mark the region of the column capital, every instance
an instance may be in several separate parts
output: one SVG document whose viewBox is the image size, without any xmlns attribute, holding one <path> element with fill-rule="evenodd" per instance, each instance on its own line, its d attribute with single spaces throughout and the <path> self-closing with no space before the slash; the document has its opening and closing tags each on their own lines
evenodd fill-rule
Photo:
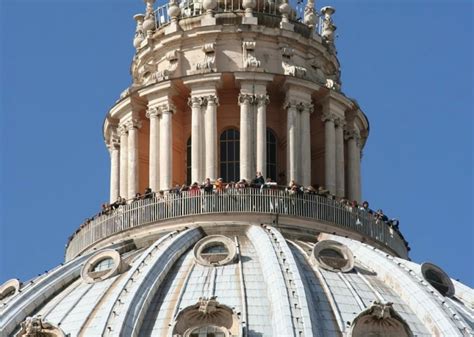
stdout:
<svg viewBox="0 0 474 337">
<path fill-rule="evenodd" d="M 217 95 L 213 94 L 209 95 L 206 95 L 204 99 L 206 105 L 208 104 L 212 104 L 218 106 L 219 104 L 219 99 Z"/>
<path fill-rule="evenodd" d="M 119 150 L 120 148 L 120 140 L 117 135 L 116 133 L 115 133 L 110 136 L 110 138 L 106 141 L 106 145 L 109 151 L 110 152 L 112 152 L 114 150 Z"/>
<path fill-rule="evenodd" d="M 157 106 L 153 106 L 149 108 L 148 109 L 146 112 L 146 117 L 150 119 L 157 118 L 161 115 L 161 111 Z"/>
<path fill-rule="evenodd" d="M 335 122 L 338 117 L 335 113 L 330 112 L 326 112 L 321 116 L 321 120 L 324 122 L 326 122 L 330 121 Z"/>
<path fill-rule="evenodd" d="M 141 120 L 137 119 L 132 119 L 125 123 L 125 125 L 128 131 L 130 131 L 134 129 L 137 129 L 141 128 L 142 124 Z"/>
<path fill-rule="evenodd" d="M 203 106 L 206 102 L 205 103 L 205 98 L 200 96 L 192 96 L 188 98 L 188 106 L 192 108 L 195 107 L 195 108 Z"/>
<path fill-rule="evenodd" d="M 298 107 L 300 112 L 309 112 L 311 115 L 314 111 L 314 105 L 311 103 L 307 103 L 301 102 L 303 103 L 299 103 Z"/>
<path fill-rule="evenodd" d="M 360 136 L 360 135 L 359 131 L 353 128 L 347 129 L 347 127 L 344 133 L 344 136 L 345 140 L 354 139 L 355 139 L 357 144 L 359 144 Z"/>
<path fill-rule="evenodd" d="M 262 94 L 258 94 L 260 95 L 255 95 L 255 98 L 254 98 L 257 105 L 260 106 L 268 105 L 270 103 L 269 96 L 270 95 Z"/>
<path fill-rule="evenodd" d="M 127 135 L 128 131 L 127 125 L 126 123 L 122 123 L 118 126 L 117 131 L 119 136 Z"/>
<path fill-rule="evenodd" d="M 346 122 L 344 118 L 339 117 L 335 119 L 335 126 L 341 128 L 345 128 L 346 124 Z"/>
<path fill-rule="evenodd" d="M 238 99 L 238 103 L 239 105 L 246 104 L 253 104 L 255 100 L 255 99 L 254 95 L 251 94 L 239 93 Z"/>
<path fill-rule="evenodd" d="M 156 107 L 159 109 L 161 114 L 169 113 L 171 114 L 175 113 L 176 109 L 175 105 L 172 103 L 168 102 L 166 103 L 160 104 L 160 105 Z"/>
<path fill-rule="evenodd" d="M 298 105 L 299 104 L 297 100 L 293 99 L 288 99 L 288 98 L 284 101 L 283 108 L 286 109 L 293 108 L 297 109 Z"/>
</svg>

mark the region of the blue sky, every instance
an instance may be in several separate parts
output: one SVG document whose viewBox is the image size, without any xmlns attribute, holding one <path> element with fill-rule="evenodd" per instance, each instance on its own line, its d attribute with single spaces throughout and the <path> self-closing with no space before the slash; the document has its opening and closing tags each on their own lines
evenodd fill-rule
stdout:
<svg viewBox="0 0 474 337">
<path fill-rule="evenodd" d="M 14 277 L 24 281 L 57 265 L 62 261 L 67 238 L 84 219 L 97 211 L 101 203 L 108 199 L 109 179 L 109 157 L 102 140 L 101 127 L 106 112 L 130 83 L 129 68 L 133 53 L 134 14 L 145 11 L 142 0 L 47 1 L 3 0 L 0 4 L 0 138 L 0 283 Z M 363 155 L 363 195 L 374 208 L 382 208 L 389 216 L 401 219 L 400 227 L 412 247 L 411 258 L 417 262 L 430 261 L 440 266 L 452 277 L 473 286 L 473 178 L 472 173 L 473 139 L 473 3 L 469 0 L 447 1 L 328 1 L 317 1 L 317 7 L 331 5 L 336 7 L 337 46 L 342 69 L 343 91 L 358 101 L 370 120 L 370 136 Z"/>
</svg>

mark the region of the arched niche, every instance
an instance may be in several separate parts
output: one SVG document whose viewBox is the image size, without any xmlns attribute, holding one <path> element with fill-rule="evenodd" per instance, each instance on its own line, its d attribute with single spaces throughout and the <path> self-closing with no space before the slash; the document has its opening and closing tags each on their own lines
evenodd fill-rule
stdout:
<svg viewBox="0 0 474 337">
<path fill-rule="evenodd" d="M 172 337 L 194 337 L 196 334 L 200 337 L 204 334 L 205 336 L 232 337 L 241 337 L 240 321 L 236 313 L 229 307 L 218 302 L 214 296 L 210 298 L 200 298 L 197 303 L 181 310 L 177 316 L 172 331 Z"/>
<path fill-rule="evenodd" d="M 385 303 L 374 301 L 370 306 L 359 314 L 352 322 L 350 330 L 349 337 L 413 337 L 413 334 L 410 328 L 406 322 L 393 308 L 392 303 Z"/>
</svg>

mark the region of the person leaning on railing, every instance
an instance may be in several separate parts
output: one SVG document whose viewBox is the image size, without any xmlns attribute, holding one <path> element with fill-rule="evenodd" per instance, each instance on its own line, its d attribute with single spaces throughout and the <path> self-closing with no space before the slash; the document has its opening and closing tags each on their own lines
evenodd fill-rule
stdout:
<svg viewBox="0 0 474 337">
<path fill-rule="evenodd" d="M 299 185 L 293 180 L 286 186 L 279 185 L 270 178 L 264 179 L 260 172 L 257 172 L 256 176 L 250 185 L 245 179 L 241 179 L 236 183 L 232 181 L 227 184 L 225 184 L 222 178 L 218 178 L 213 184 L 209 178 L 200 186 L 196 181 L 190 187 L 185 184 L 178 186 L 166 191 L 153 192 L 149 187 L 145 189 L 144 195 L 137 193 L 131 201 L 132 203 L 145 199 L 153 199 L 158 202 L 167 200 L 168 195 L 173 197 L 182 196 L 182 192 L 188 192 L 190 197 L 201 195 L 201 191 L 206 194 L 213 193 L 232 193 L 239 192 L 250 187 L 258 189 L 262 192 L 266 189 L 284 190 L 291 195 L 297 196 L 302 195 L 315 195 L 334 200 L 342 207 L 351 212 L 364 213 L 373 218 L 377 224 L 384 224 L 390 227 L 390 229 L 397 233 L 404 242 L 408 250 L 408 243 L 403 237 L 399 229 L 399 221 L 395 219 L 390 220 L 380 208 L 376 213 L 369 208 L 369 204 L 366 200 L 360 205 L 355 201 L 350 201 L 344 198 L 337 198 L 321 186 L 317 185 L 304 187 Z M 104 203 L 100 212 L 93 217 L 85 220 L 73 235 L 74 236 L 83 228 L 98 216 L 110 214 L 118 208 L 127 204 L 127 200 L 120 195 L 113 204 Z M 280 174 L 280 178 L 285 175 Z"/>
</svg>

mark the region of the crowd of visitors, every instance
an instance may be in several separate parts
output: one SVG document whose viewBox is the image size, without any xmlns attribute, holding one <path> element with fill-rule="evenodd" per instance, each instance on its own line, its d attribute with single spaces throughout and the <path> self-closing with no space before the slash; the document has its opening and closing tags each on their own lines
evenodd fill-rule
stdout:
<svg viewBox="0 0 474 337">
<path fill-rule="evenodd" d="M 208 195 L 218 193 L 225 193 L 231 191 L 240 191 L 249 188 L 257 188 L 263 191 L 267 189 L 272 189 L 283 190 L 290 195 L 315 195 L 334 200 L 342 207 L 348 211 L 359 214 L 367 214 L 371 216 L 375 219 L 376 224 L 383 224 L 389 227 L 391 232 L 396 232 L 402 239 L 409 251 L 408 243 L 404 238 L 399 229 L 399 221 L 396 219 L 389 219 L 381 209 L 374 211 L 369 207 L 369 203 L 365 201 L 361 204 L 354 200 L 353 201 L 343 198 L 339 198 L 331 194 L 329 191 L 318 185 L 306 187 L 298 184 L 293 180 L 286 186 L 279 185 L 270 178 L 264 178 L 261 172 L 257 172 L 255 178 L 249 182 L 245 178 L 235 182 L 233 181 L 225 183 L 221 177 L 212 182 L 210 178 L 206 178 L 202 184 L 195 182 L 190 185 L 175 185 L 171 190 L 154 192 L 150 187 L 146 188 L 143 194 L 137 192 L 133 199 L 129 200 L 119 196 L 115 202 L 102 204 L 101 211 L 91 218 L 86 219 L 76 232 L 69 239 L 71 240 L 73 236 L 89 223 L 98 217 L 111 214 L 117 209 L 124 205 L 137 202 L 148 199 L 165 199 L 169 196 L 176 197 L 185 193 L 189 196 Z"/>
</svg>

